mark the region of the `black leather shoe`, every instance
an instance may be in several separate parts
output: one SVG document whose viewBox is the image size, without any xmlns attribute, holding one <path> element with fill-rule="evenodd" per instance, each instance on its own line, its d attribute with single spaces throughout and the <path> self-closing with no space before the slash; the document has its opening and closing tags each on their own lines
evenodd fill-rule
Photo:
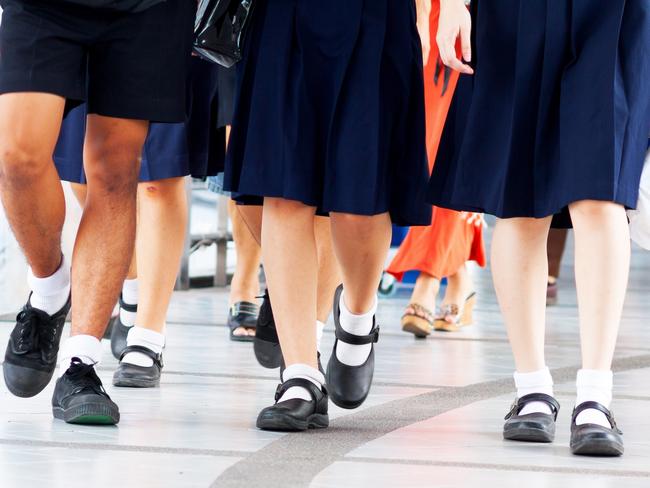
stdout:
<svg viewBox="0 0 650 488">
<path fill-rule="evenodd" d="M 93 365 L 86 365 L 77 358 L 73 358 L 70 367 L 57 381 L 52 400 L 53 415 L 57 419 L 63 420 L 67 423 L 97 425 L 112 425 L 118 423 L 120 416 L 118 406 L 113 402 L 105 391 L 100 380 L 95 371 Z"/>
<path fill-rule="evenodd" d="M 244 301 L 235 303 L 231 306 L 228 315 L 227 324 L 230 331 L 230 338 L 232 341 L 245 342 L 253 342 L 254 337 L 249 335 L 236 335 L 235 331 L 240 328 L 249 329 L 255 329 L 256 327 L 260 308 L 257 304 Z"/>
<path fill-rule="evenodd" d="M 328 404 L 328 395 L 324 386 L 320 389 L 309 380 L 301 378 L 295 378 L 286 381 L 278 386 L 275 397 L 276 404 L 266 408 L 260 412 L 257 421 L 257 427 L 262 430 L 279 431 L 304 431 L 310 429 L 317 429 L 329 427 Z M 277 403 L 284 393 L 291 387 L 303 387 L 310 393 L 312 400 L 293 399 Z"/>
<path fill-rule="evenodd" d="M 624 448 L 622 432 L 618 427 L 611 411 L 597 402 L 589 401 L 576 406 L 573 412 L 572 418 L 570 448 L 572 453 L 577 455 L 598 456 L 621 456 L 624 452 Z M 611 428 L 609 428 L 596 424 L 587 424 L 577 425 L 576 422 L 578 415 L 588 409 L 594 409 L 600 411 L 606 416 Z"/>
<path fill-rule="evenodd" d="M 128 333 L 131 327 L 127 326 L 122 323 L 120 315 L 119 314 L 115 317 L 112 325 L 111 338 L 111 350 L 114 357 L 119 360 L 121 357 L 123 351 L 127 345 L 127 339 Z M 124 310 L 128 312 L 137 313 L 137 304 L 135 305 L 128 304 L 123 301 L 122 296 L 120 296 L 119 304 L 120 306 L 120 310 Z"/>
<path fill-rule="evenodd" d="M 533 393 L 522 397 L 515 400 L 510 411 L 506 416 L 503 432 L 504 439 L 518 441 L 527 442 L 548 443 L 553 442 L 555 435 L 555 430 L 556 421 L 560 406 L 556 399 L 549 395 L 541 393 Z M 541 402 L 546 403 L 550 408 L 553 414 L 537 413 L 532 413 L 523 415 L 519 415 L 524 406 L 532 402 Z"/>
<path fill-rule="evenodd" d="M 255 356 L 260 365 L 269 369 L 274 369 L 280 367 L 283 359 L 281 349 L 273 315 L 269 293 L 267 288 L 264 294 L 256 326 L 256 332 L 254 340 L 254 348 Z"/>
<path fill-rule="evenodd" d="M 379 327 L 375 322 L 371 331 L 368 335 L 360 336 L 347 333 L 340 325 L 340 312 L 339 301 L 344 287 L 340 286 L 336 291 L 334 300 L 333 311 L 336 339 L 327 369 L 326 380 L 330 397 L 335 404 L 341 408 L 352 409 L 359 407 L 366 399 L 369 393 L 373 380 L 375 360 L 374 353 L 374 343 L 378 342 L 379 336 Z M 360 345 L 373 344 L 369 355 L 365 363 L 359 366 L 349 366 L 340 362 L 336 355 L 336 350 L 339 340 L 347 344 Z"/>
<path fill-rule="evenodd" d="M 127 347 L 123 350 L 119 365 L 113 376 L 113 385 L 119 387 L 148 388 L 158 387 L 160 382 L 161 373 L 163 366 L 162 354 L 158 354 L 151 350 L 142 346 L 133 345 Z M 133 352 L 139 352 L 151 358 L 154 364 L 149 367 L 145 367 L 123 362 L 121 361 L 127 354 Z"/>
<path fill-rule="evenodd" d="M 67 302 L 61 310 L 51 316 L 43 311 L 32 307 L 30 299 L 17 316 L 17 322 L 10 336 L 3 365 L 3 372 L 6 385 L 10 392 L 19 397 L 33 397 L 42 391 L 50 382 L 56 367 L 59 346 L 65 321 L 71 306 L 71 301 L 69 297 Z"/>
</svg>

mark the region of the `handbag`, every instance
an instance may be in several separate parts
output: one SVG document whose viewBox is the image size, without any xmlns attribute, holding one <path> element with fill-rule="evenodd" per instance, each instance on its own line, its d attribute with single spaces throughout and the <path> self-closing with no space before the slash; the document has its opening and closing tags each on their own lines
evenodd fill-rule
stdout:
<svg viewBox="0 0 650 488">
<path fill-rule="evenodd" d="M 628 218 L 630 222 L 630 235 L 633 241 L 641 247 L 650 251 L 650 151 L 649 149 L 644 165 L 641 178 L 638 204 L 636 209 L 627 211 Z"/>
<path fill-rule="evenodd" d="M 253 0 L 200 0 L 195 23 L 193 50 L 200 57 L 228 68 L 232 66 L 242 59 L 242 47 L 245 31 L 251 17 Z"/>
</svg>

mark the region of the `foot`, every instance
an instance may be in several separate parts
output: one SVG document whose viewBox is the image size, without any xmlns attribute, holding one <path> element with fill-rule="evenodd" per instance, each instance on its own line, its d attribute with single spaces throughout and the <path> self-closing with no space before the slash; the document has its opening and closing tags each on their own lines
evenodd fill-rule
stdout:
<svg viewBox="0 0 650 488">
<path fill-rule="evenodd" d="M 127 337 L 132 326 L 128 326 L 123 323 L 121 318 L 121 314 L 118 314 L 112 325 L 111 338 L 111 350 L 114 357 L 119 360 L 122 356 L 122 352 L 127 346 Z M 120 310 L 124 310 L 133 313 L 137 313 L 137 305 L 126 304 L 120 296 Z"/>
<path fill-rule="evenodd" d="M 624 447 L 622 433 L 618 428 L 615 420 L 611 412 L 604 406 L 596 402 L 588 401 L 577 406 L 574 410 L 572 418 L 570 447 L 572 453 L 577 455 L 598 456 L 621 456 L 624 452 Z M 610 427 L 605 427 L 601 425 L 589 423 L 578 425 L 575 421 L 581 413 L 590 409 L 597 410 L 605 415 L 609 422 Z"/>
<path fill-rule="evenodd" d="M 333 311 L 336 339 L 327 369 L 327 384 L 332 401 L 341 408 L 352 409 L 359 407 L 366 399 L 369 393 L 373 380 L 375 360 L 374 351 L 374 343 L 378 342 L 379 336 L 379 327 L 373 319 L 373 325 L 369 334 L 363 336 L 350 334 L 343 329 L 340 322 L 340 300 L 343 289 L 340 285 L 335 294 Z M 370 352 L 365 362 L 357 366 L 351 366 L 342 362 L 337 355 L 337 348 L 339 342 L 354 346 L 371 345 Z"/>
<path fill-rule="evenodd" d="M 241 301 L 232 305 L 229 311 L 227 324 L 230 330 L 230 338 L 232 341 L 249 342 L 253 342 L 255 335 L 255 330 L 258 319 L 260 309 L 258 305 L 254 303 L 245 301 Z"/>
<path fill-rule="evenodd" d="M 436 315 L 434 326 L 435 331 L 455 332 L 459 330 L 463 327 L 473 324 L 473 312 L 476 302 L 476 293 L 472 292 L 464 296 L 466 297 L 461 302 L 451 303 L 443 303 Z M 445 296 L 445 302 L 449 298 Z M 460 306 L 456 303 L 462 303 Z"/>
<path fill-rule="evenodd" d="M 85 364 L 77 358 L 73 358 L 69 368 L 57 381 L 52 400 L 53 415 L 57 419 L 61 419 L 68 423 L 98 425 L 113 425 L 118 423 L 120 418 L 118 406 L 113 402 L 105 391 L 100 380 L 95 371 L 94 366 Z"/>
<path fill-rule="evenodd" d="M 154 388 L 159 386 L 160 382 L 161 373 L 163 366 L 162 354 L 157 354 L 148 347 L 131 345 L 127 347 L 123 350 L 119 365 L 113 377 L 113 385 L 119 387 L 148 388 Z M 122 361 L 126 355 L 133 352 L 137 352 L 150 358 L 153 362 L 152 366 L 146 367 L 128 363 Z"/>
<path fill-rule="evenodd" d="M 555 435 L 555 429 L 556 421 L 560 406 L 558 402 L 552 396 L 540 393 L 533 393 L 517 399 L 512 406 L 510 412 L 506 415 L 503 433 L 504 439 L 518 441 L 529 442 L 548 443 L 553 442 Z M 542 402 L 548 405 L 552 413 L 548 414 L 538 412 L 526 414 L 520 414 L 525 406 L 532 402 Z"/>
<path fill-rule="evenodd" d="M 304 431 L 310 429 L 317 429 L 329 427 L 328 404 L 328 394 L 323 386 L 321 390 L 312 382 L 303 378 L 295 378 L 286 381 L 278 386 L 275 398 L 277 403 L 261 411 L 257 420 L 257 427 L 262 430 L 279 431 Z M 296 398 L 289 400 L 278 402 L 285 392 L 293 387 L 304 388 L 311 397 L 311 401 Z"/>
<path fill-rule="evenodd" d="M 30 299 L 17 317 L 17 322 L 11 334 L 6 351 L 3 370 L 6 385 L 10 392 L 19 397 L 33 397 L 42 391 L 49 383 L 55 370 L 61 337 L 66 318 L 71 306 L 70 297 L 63 308 L 51 316 L 39 309 L 33 308 Z"/>
<path fill-rule="evenodd" d="M 283 359 L 272 310 L 268 288 L 264 294 L 262 304 L 259 311 L 254 341 L 254 348 L 255 356 L 260 365 L 269 369 L 274 369 L 280 367 Z"/>
<path fill-rule="evenodd" d="M 433 328 L 435 316 L 430 309 L 418 303 L 412 302 L 406 308 L 401 320 L 402 329 L 403 331 L 412 333 L 417 338 L 425 338 L 430 335 Z"/>
</svg>

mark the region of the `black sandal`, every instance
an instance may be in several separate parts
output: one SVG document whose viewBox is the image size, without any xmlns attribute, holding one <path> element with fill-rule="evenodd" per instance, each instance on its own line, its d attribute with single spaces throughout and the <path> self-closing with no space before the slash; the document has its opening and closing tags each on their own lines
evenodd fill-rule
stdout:
<svg viewBox="0 0 650 488">
<path fill-rule="evenodd" d="M 504 439 L 517 441 L 528 442 L 548 443 L 553 442 L 555 435 L 555 428 L 560 406 L 556 399 L 549 395 L 541 393 L 533 393 L 522 397 L 515 400 L 510 411 L 505 418 L 506 422 L 503 431 L 503 435 Z M 550 408 L 553 414 L 547 414 L 539 412 L 522 415 L 518 415 L 524 407 L 531 402 L 541 402 L 546 403 Z"/>
<path fill-rule="evenodd" d="M 599 456 L 621 456 L 624 452 L 624 448 L 622 432 L 618 427 L 611 411 L 601 404 L 593 401 L 587 401 L 575 407 L 572 417 L 570 447 L 572 453 L 576 455 Z M 588 409 L 598 410 L 604 414 L 610 424 L 611 429 L 597 424 L 587 424 L 577 425 L 576 420 L 579 414 Z"/>
<path fill-rule="evenodd" d="M 269 369 L 274 369 L 280 367 L 283 359 L 272 310 L 268 288 L 264 294 L 256 326 L 256 331 L 254 339 L 254 350 L 255 356 L 260 365 Z"/>
<path fill-rule="evenodd" d="M 112 324 L 108 324 L 111 329 L 111 334 L 110 338 L 111 342 L 111 350 L 113 355 L 117 360 L 121 359 L 123 350 L 127 347 L 127 337 L 131 327 L 123 324 L 119 312 L 118 315 L 112 319 Z M 133 313 L 137 313 L 138 308 L 137 304 L 135 305 L 128 304 L 124 302 L 122 296 L 120 296 L 119 303 L 119 309 L 122 310 Z"/>
<path fill-rule="evenodd" d="M 275 396 L 275 405 L 266 408 L 261 411 L 257 420 L 257 428 L 264 430 L 286 432 L 325 428 L 329 426 L 328 405 L 328 395 L 325 386 L 320 389 L 312 382 L 303 378 L 293 378 L 278 385 Z M 277 403 L 284 393 L 291 387 L 302 387 L 310 393 L 312 400 L 292 399 Z"/>
<path fill-rule="evenodd" d="M 123 350 L 118 368 L 115 372 L 113 378 L 113 385 L 119 387 L 150 388 L 159 387 L 161 374 L 163 366 L 162 354 L 157 354 L 153 351 L 143 346 L 132 345 L 127 347 Z M 153 361 L 153 365 L 149 367 L 144 367 L 128 363 L 121 362 L 127 354 L 132 352 L 138 352 L 150 357 Z"/>
<path fill-rule="evenodd" d="M 230 330 L 230 338 L 232 341 L 245 342 L 252 342 L 254 338 L 253 336 L 245 335 L 236 335 L 234 332 L 238 329 L 255 329 L 257 323 L 259 312 L 259 306 L 254 303 L 243 301 L 234 304 L 230 307 L 227 324 Z"/>
<path fill-rule="evenodd" d="M 336 341 L 328 364 L 326 378 L 330 396 L 333 402 L 341 408 L 352 409 L 359 407 L 366 400 L 372 384 L 375 363 L 374 344 L 378 342 L 379 336 L 379 326 L 374 322 L 371 332 L 367 335 L 361 336 L 348 333 L 340 326 L 340 309 L 339 305 L 343 287 L 339 286 L 335 293 L 333 311 Z M 353 345 L 362 345 L 373 344 L 370 353 L 365 363 L 359 366 L 350 366 L 342 363 L 337 359 L 336 350 L 339 340 L 345 343 Z"/>
</svg>

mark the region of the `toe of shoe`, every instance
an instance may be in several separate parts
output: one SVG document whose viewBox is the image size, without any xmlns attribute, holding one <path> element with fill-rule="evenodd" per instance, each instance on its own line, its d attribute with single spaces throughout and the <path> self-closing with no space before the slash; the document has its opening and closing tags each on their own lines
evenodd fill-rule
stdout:
<svg viewBox="0 0 650 488">
<path fill-rule="evenodd" d="M 25 398 L 32 397 L 40 393 L 49 383 L 53 374 L 53 370 L 48 372 L 30 368 L 10 363 L 5 361 L 3 365 L 3 372 L 6 385 L 10 392 L 16 396 Z"/>
</svg>

